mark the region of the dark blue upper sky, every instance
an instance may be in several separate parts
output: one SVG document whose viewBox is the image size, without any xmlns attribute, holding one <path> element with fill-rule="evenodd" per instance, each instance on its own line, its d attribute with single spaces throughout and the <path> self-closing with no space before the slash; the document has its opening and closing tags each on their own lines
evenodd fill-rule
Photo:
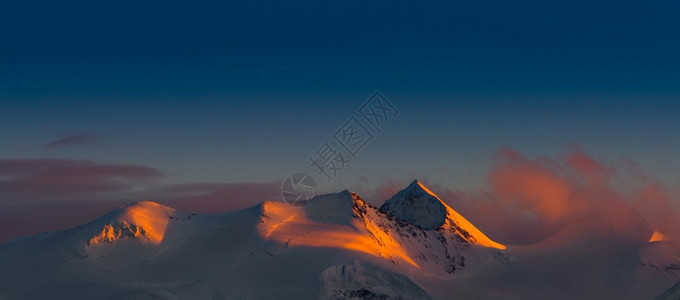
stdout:
<svg viewBox="0 0 680 300">
<path fill-rule="evenodd" d="M 613 159 L 630 156 L 668 180 L 676 180 L 680 163 L 677 133 L 680 93 L 680 4 L 676 1 L 525 1 L 521 2 L 493 1 L 417 3 L 413 1 L 309 1 L 305 2 L 259 1 L 193 3 L 174 1 L 158 1 L 101 3 L 86 1 L 66 3 L 26 1 L 0 4 L 0 156 L 4 158 L 43 157 L 73 158 L 149 165 L 169 171 L 175 181 L 270 181 L 307 167 L 307 158 L 374 90 L 381 90 L 402 113 L 365 149 L 336 185 L 354 184 L 361 177 L 427 177 L 446 186 L 464 187 L 481 181 L 498 147 L 510 146 L 534 155 L 559 153 L 566 144 L 579 143 L 598 156 Z M 98 144 L 46 151 L 41 145 L 60 136 L 82 133 L 97 136 Z"/>
</svg>

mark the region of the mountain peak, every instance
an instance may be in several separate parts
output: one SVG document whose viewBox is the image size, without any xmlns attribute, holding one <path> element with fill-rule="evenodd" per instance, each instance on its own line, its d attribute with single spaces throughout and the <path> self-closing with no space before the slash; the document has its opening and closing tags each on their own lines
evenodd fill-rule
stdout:
<svg viewBox="0 0 680 300">
<path fill-rule="evenodd" d="M 135 238 L 140 237 L 154 244 L 160 244 L 162 241 L 171 216 L 175 211 L 174 209 L 151 201 L 137 201 L 123 206 L 113 212 L 113 217 L 103 224 L 101 230 L 96 235 L 89 239 L 88 245 L 94 245 L 104 243 L 112 243 L 120 239 L 127 238 Z"/>
<path fill-rule="evenodd" d="M 326 222 L 348 224 L 353 216 L 353 207 L 359 203 L 363 203 L 363 200 L 356 194 L 347 190 L 343 190 L 343 191 L 336 193 L 321 195 L 317 196 L 311 200 L 309 205 L 304 208 L 305 213 L 311 218 Z"/>
<path fill-rule="evenodd" d="M 405 190 L 420 190 L 436 198 L 437 196 L 431 191 L 420 181 L 416 179 L 410 183 Z"/>
<path fill-rule="evenodd" d="M 127 211 L 141 209 L 150 209 L 171 210 L 175 210 L 172 208 L 153 201 L 143 200 L 138 200 L 122 206 L 118 209 L 121 211 Z"/>
<path fill-rule="evenodd" d="M 445 223 L 447 216 L 447 206 L 423 184 L 416 179 L 407 187 L 388 200 L 380 209 L 381 211 L 388 212 L 395 216 L 398 220 L 407 222 L 418 226 L 424 229 L 435 229 L 440 227 Z"/>
<path fill-rule="evenodd" d="M 391 198 L 380 208 L 381 211 L 390 213 L 398 220 L 413 224 L 427 230 L 443 228 L 451 229 L 468 242 L 479 245 L 500 249 L 505 249 L 505 246 L 490 239 L 470 222 L 444 202 L 420 181 L 414 180 L 411 184 Z"/>
</svg>

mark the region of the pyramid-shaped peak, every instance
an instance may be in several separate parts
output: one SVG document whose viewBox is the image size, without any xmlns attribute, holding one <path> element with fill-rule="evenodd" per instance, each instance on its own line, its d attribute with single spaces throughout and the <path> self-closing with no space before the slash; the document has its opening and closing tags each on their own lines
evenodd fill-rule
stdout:
<svg viewBox="0 0 680 300">
<path fill-rule="evenodd" d="M 408 187 L 398 193 L 387 201 L 380 209 L 381 211 L 391 213 L 396 219 L 416 225 L 426 230 L 442 228 L 453 228 L 464 239 L 473 244 L 500 249 L 505 249 L 505 246 L 490 239 L 470 222 L 457 212 L 446 204 L 436 195 L 420 181 L 414 180 Z"/>
<path fill-rule="evenodd" d="M 409 185 L 405 190 L 420 190 L 434 197 L 437 197 L 433 192 L 420 181 L 416 179 L 417 180 L 412 181 Z"/>
<path fill-rule="evenodd" d="M 407 190 L 408 189 L 423 188 L 421 187 L 422 183 L 419 180 L 415 179 L 407 186 Z"/>
<path fill-rule="evenodd" d="M 419 180 L 414 180 L 409 186 L 399 192 L 387 201 L 379 210 L 391 213 L 396 219 L 416 225 L 424 229 L 434 229 L 440 227 L 445 223 L 447 216 L 447 208 L 445 204 L 423 184 Z"/>
</svg>

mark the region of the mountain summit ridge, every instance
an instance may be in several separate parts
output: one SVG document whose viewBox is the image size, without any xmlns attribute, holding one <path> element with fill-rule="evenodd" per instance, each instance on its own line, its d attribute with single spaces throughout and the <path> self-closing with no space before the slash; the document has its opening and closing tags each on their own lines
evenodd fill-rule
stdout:
<svg viewBox="0 0 680 300">
<path fill-rule="evenodd" d="M 390 214 L 400 221 L 409 223 L 427 230 L 450 231 L 462 239 L 470 243 L 486 247 L 501 249 L 505 249 L 505 246 L 492 240 L 469 221 L 447 204 L 421 182 L 416 179 L 406 188 L 400 191 L 394 196 L 386 201 L 380 209 L 382 211 Z"/>
<path fill-rule="evenodd" d="M 446 218 L 446 206 L 439 198 L 435 196 L 418 180 L 414 180 L 410 185 L 385 202 L 379 210 L 390 213 L 399 220 L 413 224 L 427 230 L 436 229 L 444 225 Z"/>
</svg>

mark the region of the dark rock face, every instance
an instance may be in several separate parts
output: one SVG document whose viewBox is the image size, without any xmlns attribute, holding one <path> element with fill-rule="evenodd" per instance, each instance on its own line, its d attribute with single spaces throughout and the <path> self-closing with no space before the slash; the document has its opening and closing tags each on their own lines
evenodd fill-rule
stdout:
<svg viewBox="0 0 680 300">
<path fill-rule="evenodd" d="M 380 211 L 390 213 L 398 220 L 412 224 L 427 230 L 437 229 L 445 223 L 447 216 L 446 207 L 442 204 L 440 200 L 433 196 L 424 189 L 417 180 L 411 183 L 407 188 L 399 192 L 387 201 L 380 209 Z"/>
</svg>

